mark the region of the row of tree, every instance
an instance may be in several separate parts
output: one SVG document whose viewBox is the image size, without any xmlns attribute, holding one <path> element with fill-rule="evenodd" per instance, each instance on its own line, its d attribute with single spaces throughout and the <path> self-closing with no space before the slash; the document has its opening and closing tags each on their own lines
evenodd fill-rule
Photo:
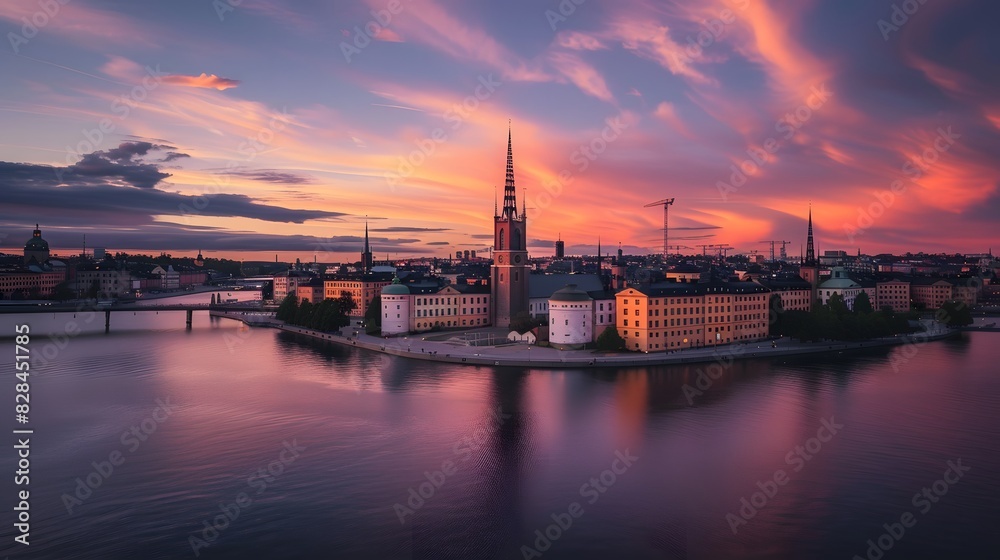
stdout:
<svg viewBox="0 0 1000 560">
<path fill-rule="evenodd" d="M 276 318 L 289 324 L 326 332 L 339 329 L 350 324 L 349 314 L 356 306 L 351 297 L 346 294 L 339 298 L 333 299 L 325 299 L 315 305 L 306 299 L 300 303 L 295 295 L 289 294 L 281 303 L 276 313 Z"/>
<path fill-rule="evenodd" d="M 895 313 L 889 306 L 875 312 L 867 293 L 862 292 L 855 298 L 853 309 L 849 308 L 841 294 L 833 294 L 825 305 L 816 305 L 812 311 L 783 310 L 780 294 L 772 294 L 769 304 L 770 330 L 771 335 L 782 335 L 805 341 L 834 340 L 860 340 L 883 337 L 912 332 L 917 329 L 911 326 L 911 322 L 919 318 L 917 313 L 911 312 Z"/>
</svg>

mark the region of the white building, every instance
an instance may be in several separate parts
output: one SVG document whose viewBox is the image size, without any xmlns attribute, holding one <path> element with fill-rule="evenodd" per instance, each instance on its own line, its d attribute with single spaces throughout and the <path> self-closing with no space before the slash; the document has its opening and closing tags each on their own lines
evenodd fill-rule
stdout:
<svg viewBox="0 0 1000 560">
<path fill-rule="evenodd" d="M 863 290 L 862 286 L 853 280 L 849 278 L 846 269 L 842 267 L 835 267 L 831 269 L 831 275 L 830 279 L 820 284 L 818 290 L 819 298 L 823 305 L 827 305 L 831 296 L 835 294 L 840 294 L 844 301 L 848 309 L 853 309 L 854 302 L 856 298 Z"/>
<path fill-rule="evenodd" d="M 409 289 L 401 283 L 397 276 L 392 283 L 381 290 L 382 318 L 381 330 L 383 335 L 396 335 L 408 333 L 410 324 L 410 302 L 411 298 Z"/>
<path fill-rule="evenodd" d="M 570 284 L 565 287 L 554 292 L 548 300 L 549 328 L 549 341 L 551 346 L 558 349 L 580 349 L 594 340 L 594 300 L 588 293 L 580 289 L 574 284 Z"/>
</svg>

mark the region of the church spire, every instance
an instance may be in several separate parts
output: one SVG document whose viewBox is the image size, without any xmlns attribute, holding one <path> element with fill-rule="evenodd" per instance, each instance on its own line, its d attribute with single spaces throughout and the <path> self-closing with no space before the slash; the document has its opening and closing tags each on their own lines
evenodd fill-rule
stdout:
<svg viewBox="0 0 1000 560">
<path fill-rule="evenodd" d="M 815 261 L 814 239 L 813 234 L 813 229 L 811 208 L 811 204 L 810 202 L 809 210 L 806 251 L 805 259 L 806 265 L 814 265 Z"/>
<path fill-rule="evenodd" d="M 509 127 L 508 132 L 508 145 L 506 165 L 506 171 L 504 201 L 501 218 L 505 220 L 512 221 L 517 219 L 517 213 L 512 150 L 511 131 Z"/>
</svg>

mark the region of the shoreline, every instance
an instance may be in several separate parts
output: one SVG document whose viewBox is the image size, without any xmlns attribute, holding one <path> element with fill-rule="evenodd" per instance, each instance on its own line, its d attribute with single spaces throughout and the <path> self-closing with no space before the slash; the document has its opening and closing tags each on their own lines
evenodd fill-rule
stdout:
<svg viewBox="0 0 1000 560">
<path fill-rule="evenodd" d="M 277 328 L 286 332 L 349 347 L 355 347 L 385 354 L 420 360 L 477 366 L 508 367 L 530 367 L 552 369 L 625 367 L 700 363 L 741 359 L 761 358 L 841 352 L 921 343 L 960 336 L 961 331 L 952 329 L 938 329 L 884 338 L 853 342 L 842 341 L 803 343 L 784 338 L 775 340 L 776 346 L 771 348 L 771 340 L 676 351 L 672 353 L 597 353 L 591 350 L 564 350 L 519 344 L 482 347 L 468 346 L 446 341 L 429 341 L 416 337 L 396 337 L 386 339 L 363 334 L 359 327 L 351 326 L 343 329 L 352 334 L 327 333 L 296 326 L 245 320 L 238 315 L 217 311 L 216 316 L 239 320 L 251 326 Z"/>
</svg>

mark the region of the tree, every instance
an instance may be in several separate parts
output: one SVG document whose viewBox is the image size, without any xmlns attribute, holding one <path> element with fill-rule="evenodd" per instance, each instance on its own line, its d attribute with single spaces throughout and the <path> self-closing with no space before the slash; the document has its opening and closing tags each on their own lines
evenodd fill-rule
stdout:
<svg viewBox="0 0 1000 560">
<path fill-rule="evenodd" d="M 627 342 L 621 337 L 615 325 L 611 325 L 604 330 L 598 337 L 596 340 L 596 345 L 599 350 L 604 351 L 617 351 L 624 350 Z"/>
<path fill-rule="evenodd" d="M 293 324 L 306 327 L 311 329 L 311 323 L 315 308 L 312 303 L 307 300 L 302 302 L 294 316 Z"/>
<path fill-rule="evenodd" d="M 827 306 L 836 316 L 838 318 L 842 317 L 849 312 L 849 310 L 843 297 L 840 293 L 834 293 L 829 297 Z"/>
<path fill-rule="evenodd" d="M 74 295 L 67 282 L 62 282 L 53 287 L 52 291 L 51 298 L 58 301 L 63 301 L 73 299 Z"/>
<path fill-rule="evenodd" d="M 367 307 L 364 319 L 366 333 L 376 335 L 381 334 L 381 329 L 382 307 L 380 294 L 376 294 Z"/>
<path fill-rule="evenodd" d="M 516 331 L 520 334 L 524 334 L 541 325 L 541 321 L 530 316 L 531 315 L 527 312 L 522 311 L 514 315 L 511 320 L 510 325 L 510 329 Z"/>
<path fill-rule="evenodd" d="M 855 298 L 854 307 L 854 312 L 864 314 L 868 314 L 874 311 L 870 298 L 867 292 L 863 291 Z"/>
<path fill-rule="evenodd" d="M 769 311 L 769 326 L 771 334 L 784 334 L 782 320 L 784 314 L 783 303 L 780 293 L 772 293 L 769 299 L 768 307 Z"/>
<path fill-rule="evenodd" d="M 296 316 L 298 309 L 298 304 L 296 296 L 293 294 L 289 294 L 281 303 L 276 313 L 276 319 L 287 322 L 292 322 Z"/>
<path fill-rule="evenodd" d="M 99 296 L 100 292 L 100 283 L 99 279 L 95 278 L 87 292 L 87 297 L 90 298 L 95 299 Z"/>
<path fill-rule="evenodd" d="M 952 300 L 944 303 L 935 315 L 936 320 L 949 326 L 956 327 L 971 325 L 973 321 L 970 308 L 962 302 Z"/>
</svg>

